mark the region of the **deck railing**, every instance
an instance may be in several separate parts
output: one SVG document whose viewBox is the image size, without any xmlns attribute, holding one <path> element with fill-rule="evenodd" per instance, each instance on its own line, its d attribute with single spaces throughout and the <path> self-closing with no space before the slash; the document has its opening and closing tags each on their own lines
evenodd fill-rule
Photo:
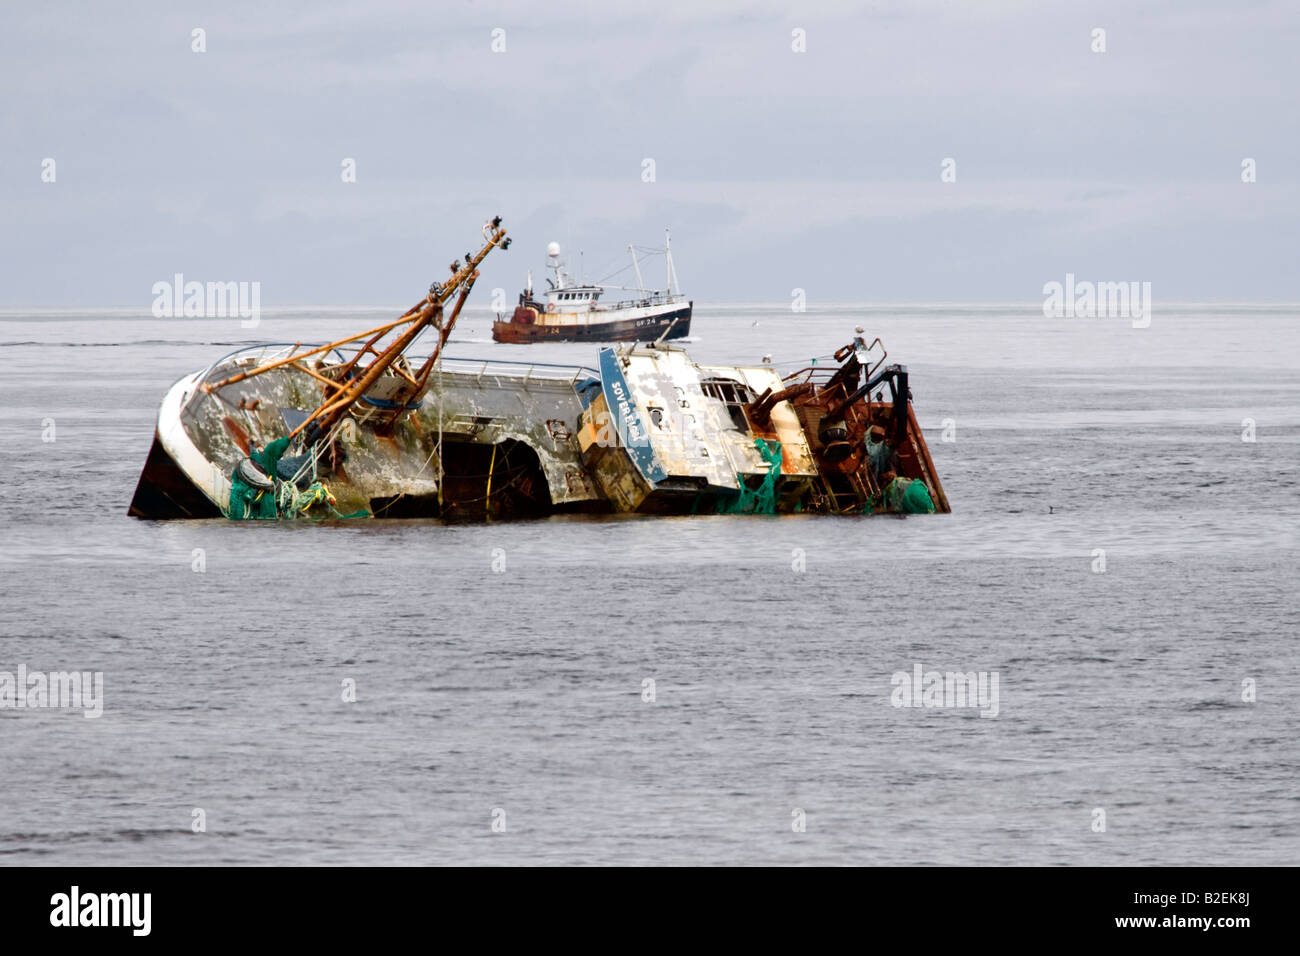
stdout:
<svg viewBox="0 0 1300 956">
<path fill-rule="evenodd" d="M 549 363 L 522 363 L 488 359 L 442 357 L 438 366 L 442 371 L 462 375 L 472 375 L 480 382 L 485 376 L 497 379 L 508 378 L 521 380 L 525 384 L 532 381 L 566 382 L 573 385 L 586 378 L 600 379 L 599 372 L 587 366 Z"/>
<path fill-rule="evenodd" d="M 526 386 L 531 382 L 576 385 L 584 379 L 600 379 L 599 372 L 587 366 L 537 362 L 523 363 L 489 359 L 443 357 L 436 368 L 452 374 L 474 376 L 477 385 L 486 378 L 497 381 L 508 379 Z M 251 364 L 260 365 L 285 359 L 300 351 L 308 351 L 318 346 L 307 343 L 270 343 L 236 349 L 216 360 L 199 374 L 195 385 L 229 376 L 232 368 L 252 360 Z M 345 364 L 361 347 L 355 346 L 340 346 L 327 353 L 340 365 Z M 415 356 L 408 353 L 406 359 L 418 365 L 423 363 L 427 356 Z M 185 407 L 198 391 L 197 387 L 184 400 Z"/>
</svg>

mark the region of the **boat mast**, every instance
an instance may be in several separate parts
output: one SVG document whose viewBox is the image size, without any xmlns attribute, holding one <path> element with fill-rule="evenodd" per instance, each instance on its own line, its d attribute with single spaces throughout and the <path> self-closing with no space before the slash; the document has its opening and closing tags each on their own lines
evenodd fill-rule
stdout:
<svg viewBox="0 0 1300 956">
<path fill-rule="evenodd" d="M 497 216 L 483 226 L 484 246 L 476 253 L 467 253 L 462 264 L 459 260 L 451 264 L 451 276 L 445 284 L 434 282 L 423 300 L 413 306 L 394 322 L 303 352 L 301 343 L 294 345 L 287 357 L 267 362 L 214 383 L 205 382 L 200 386 L 203 392 L 211 394 L 233 384 L 281 367 L 293 367 L 320 381 L 327 390 L 319 406 L 290 433 L 290 437 L 298 436 L 312 422 L 317 422 L 322 431 L 328 433 L 348 411 L 408 349 L 425 329 L 431 326 L 439 332 L 437 344 L 422 366 L 413 376 L 400 366 L 396 366 L 397 374 L 407 382 L 398 393 L 400 405 L 390 418 L 390 424 L 406 411 L 405 402 L 423 395 L 434 367 L 439 365 L 442 351 L 479 274 L 478 267 L 493 248 L 508 249 L 511 241 L 501 227 L 501 217 Z M 328 377 L 312 367 L 302 364 L 303 359 L 330 351 L 365 338 L 365 342 L 350 359 L 334 367 L 335 378 Z M 382 347 L 381 340 L 398 329 L 403 329 L 391 344 Z M 444 306 L 455 294 L 456 300 L 449 315 L 444 313 Z M 358 364 L 366 353 L 375 358 L 363 367 Z"/>
<path fill-rule="evenodd" d="M 672 260 L 671 255 L 669 230 L 665 229 L 665 236 L 666 276 L 666 293 L 669 298 L 672 294 Z"/>
<path fill-rule="evenodd" d="M 639 269 L 639 263 L 636 256 L 635 250 L 633 245 L 629 244 L 627 248 L 631 256 L 634 269 L 638 285 L 638 290 L 642 292 L 646 291 L 644 282 Z"/>
<path fill-rule="evenodd" d="M 566 273 L 561 255 L 561 246 L 553 240 L 547 246 L 548 267 L 555 272 L 554 290 L 561 290 L 567 288 L 569 284 L 569 278 Z"/>
</svg>

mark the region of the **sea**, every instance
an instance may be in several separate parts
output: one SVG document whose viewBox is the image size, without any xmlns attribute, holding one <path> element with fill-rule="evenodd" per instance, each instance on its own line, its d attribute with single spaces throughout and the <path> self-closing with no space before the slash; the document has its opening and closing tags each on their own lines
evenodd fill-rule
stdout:
<svg viewBox="0 0 1300 956">
<path fill-rule="evenodd" d="M 332 340 L 395 317 L 402 309 L 266 309 L 253 329 L 234 319 L 154 319 L 146 309 L 2 310 L 0 324 L 0 865 L 255 865 L 1286 865 L 1300 862 L 1300 305 L 1158 304 L 1145 328 L 1126 318 L 1050 318 L 1031 305 L 698 306 L 686 346 L 699 362 L 822 365 L 861 329 L 910 370 L 911 393 L 953 513 L 902 517 L 559 517 L 515 523 L 361 520 L 320 524 L 135 520 L 126 514 L 165 391 L 175 380 L 246 344 Z M 595 365 L 593 345 L 494 346 L 487 310 L 466 311 L 449 356 Z M 16 706 L 19 668 L 27 677 L 80 672 L 102 679 L 92 707 Z"/>
</svg>

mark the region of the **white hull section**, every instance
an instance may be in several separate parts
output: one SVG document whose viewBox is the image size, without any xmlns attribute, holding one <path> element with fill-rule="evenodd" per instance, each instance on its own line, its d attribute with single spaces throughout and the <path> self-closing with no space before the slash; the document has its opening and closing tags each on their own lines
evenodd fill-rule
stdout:
<svg viewBox="0 0 1300 956">
<path fill-rule="evenodd" d="M 229 479 L 211 464 L 193 443 L 183 428 L 180 417 L 181 411 L 203 378 L 206 370 L 183 378 L 172 386 L 166 394 L 160 408 L 157 427 L 157 436 L 164 450 L 195 486 L 224 513 L 228 511 L 231 486 Z"/>
</svg>

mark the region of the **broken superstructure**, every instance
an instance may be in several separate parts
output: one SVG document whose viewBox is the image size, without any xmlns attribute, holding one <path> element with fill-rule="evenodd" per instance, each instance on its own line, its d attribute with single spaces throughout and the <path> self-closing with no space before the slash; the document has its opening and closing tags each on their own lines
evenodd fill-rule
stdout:
<svg viewBox="0 0 1300 956">
<path fill-rule="evenodd" d="M 835 353 L 837 367 L 809 367 L 783 378 L 772 366 L 699 366 L 682 349 L 655 343 L 600 349 L 593 367 L 443 357 L 443 348 L 488 252 L 510 245 L 498 218 L 484 226 L 484 247 L 452 266 L 452 277 L 392 323 L 326 345 L 270 345 L 240 350 L 174 384 L 163 400 L 154 441 L 129 512 L 141 518 L 524 517 L 571 511 L 671 514 L 811 512 L 833 514 L 950 510 L 912 408 L 906 366 L 886 365 L 883 344 L 858 336 Z M 421 358 L 412 351 L 424 332 L 437 334 L 433 348 Z"/>
</svg>

